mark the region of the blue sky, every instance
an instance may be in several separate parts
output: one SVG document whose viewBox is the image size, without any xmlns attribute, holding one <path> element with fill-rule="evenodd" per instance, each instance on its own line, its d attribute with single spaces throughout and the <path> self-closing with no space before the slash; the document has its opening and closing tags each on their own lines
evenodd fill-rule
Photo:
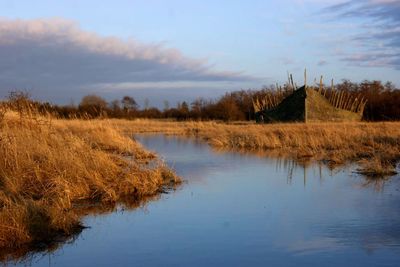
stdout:
<svg viewBox="0 0 400 267">
<path fill-rule="evenodd" d="M 225 91 L 260 87 L 266 85 L 285 82 L 287 71 L 292 72 L 300 85 L 303 79 L 303 69 L 307 68 L 310 81 L 322 75 L 328 79 L 333 78 L 337 81 L 346 78 L 356 81 L 367 79 L 389 80 L 400 86 L 400 0 L 333 1 L 318 0 L 244 1 L 117 1 L 0 1 L 0 91 L 3 96 L 12 88 L 26 88 L 34 97 L 59 103 L 76 102 L 85 94 L 96 93 L 110 100 L 128 94 L 137 98 L 140 102 L 150 98 L 150 104 L 157 105 L 168 99 L 173 106 L 177 100 L 190 100 L 198 96 L 215 98 Z"/>
</svg>

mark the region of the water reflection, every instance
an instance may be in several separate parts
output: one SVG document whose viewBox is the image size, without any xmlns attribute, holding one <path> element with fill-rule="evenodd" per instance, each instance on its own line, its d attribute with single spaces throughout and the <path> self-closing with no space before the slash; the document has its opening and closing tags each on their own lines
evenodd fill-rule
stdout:
<svg viewBox="0 0 400 267">
<path fill-rule="evenodd" d="M 71 235 L 67 237 L 63 237 L 56 241 L 49 244 L 42 244 L 35 247 L 22 247 L 15 249 L 3 249 L 0 253 L 0 262 L 3 262 L 3 265 L 11 264 L 15 265 L 19 263 L 26 265 L 30 265 L 30 263 L 48 257 L 62 246 L 65 245 L 73 244 L 78 237 L 81 232 L 82 231 L 78 231 Z"/>
<path fill-rule="evenodd" d="M 323 169 L 328 170 L 327 176 L 331 177 L 342 172 L 354 172 L 358 176 L 359 176 L 355 170 L 357 169 L 357 164 L 337 165 L 333 165 L 328 162 L 322 161 L 314 161 L 310 158 L 301 159 L 289 158 L 280 152 L 260 150 L 255 150 L 251 151 L 242 149 L 234 149 L 212 148 L 212 151 L 221 155 L 228 153 L 237 153 L 248 156 L 256 156 L 262 159 L 266 159 L 270 162 L 273 161 L 276 167 L 277 172 L 284 170 L 287 174 L 287 184 L 292 184 L 293 180 L 293 173 L 299 170 L 301 170 L 303 174 L 303 185 L 306 186 L 307 182 L 307 172 L 313 172 L 313 175 L 318 177 L 322 184 L 324 177 Z M 375 177 L 363 176 L 364 180 L 360 184 L 361 187 L 369 187 L 374 188 L 375 191 L 379 192 L 384 190 L 384 186 L 386 181 L 390 180 L 390 177 L 381 177 L 377 178 Z M 400 163 L 396 169 L 400 171 Z M 170 139 L 172 137 L 166 137 L 166 140 Z M 197 146 L 199 146 L 198 142 Z"/>
<path fill-rule="evenodd" d="M 15 265 L 19 264 L 30 265 L 36 261 L 40 261 L 46 258 L 51 258 L 51 255 L 55 253 L 63 246 L 73 245 L 79 239 L 79 235 L 85 230 L 90 228 L 90 226 L 78 227 L 70 236 L 61 236 L 49 243 L 45 243 L 23 246 L 16 249 L 4 249 L 0 251 L 0 261 L 4 264 L 11 264 Z M 145 211 L 147 203 L 151 201 L 155 201 L 160 199 L 160 195 L 148 195 L 150 196 L 145 196 L 139 200 L 138 199 L 128 198 L 122 199 L 118 204 L 116 203 L 100 204 L 88 201 L 83 201 L 79 203 L 74 203 L 76 216 L 104 216 L 117 213 L 122 213 L 140 208 Z M 175 187 L 173 188 L 166 188 L 166 194 L 178 189 L 178 187 Z"/>
<path fill-rule="evenodd" d="M 400 260 L 400 185 L 399 176 L 384 180 L 368 180 L 353 173 L 355 165 L 332 169 L 323 164 L 315 164 L 311 162 L 298 162 L 278 157 L 240 153 L 216 152 L 205 144 L 172 137 L 154 136 L 136 136 L 138 140 L 147 147 L 158 152 L 187 182 L 180 190 L 168 195 L 162 195 L 159 200 L 146 205 L 146 209 L 138 209 L 126 212 L 114 212 L 103 215 L 86 217 L 86 225 L 93 227 L 83 232 L 73 245 L 65 246 L 51 255 L 51 265 L 46 258 L 32 262 L 32 266 L 85 266 L 89 265 L 104 266 L 264 266 L 309 266 L 313 264 L 319 266 L 396 266 Z"/>
<path fill-rule="evenodd" d="M 370 187 L 374 188 L 374 190 L 378 192 L 382 192 L 384 191 L 385 183 L 391 179 L 386 177 L 381 178 L 365 177 L 365 181 L 362 183 L 362 187 Z"/>
</svg>

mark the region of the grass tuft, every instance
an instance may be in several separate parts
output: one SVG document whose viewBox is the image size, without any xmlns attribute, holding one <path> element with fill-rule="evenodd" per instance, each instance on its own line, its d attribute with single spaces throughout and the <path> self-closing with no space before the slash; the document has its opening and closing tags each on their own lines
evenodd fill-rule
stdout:
<svg viewBox="0 0 400 267">
<path fill-rule="evenodd" d="M 182 180 L 163 164 L 147 165 L 145 163 L 155 158 L 154 154 L 146 151 L 130 137 L 122 134 L 107 121 L 57 120 L 40 117 L 22 115 L 8 110 L 1 118 L 0 131 L 0 251 L 7 251 L 24 247 L 34 247 L 40 244 L 48 244 L 55 240 L 75 234 L 82 228 L 79 218 L 83 215 L 81 202 L 105 205 L 113 205 L 126 202 L 128 206 L 157 194 L 167 187 L 172 187 Z M 0 252 L 0 258 L 5 256 Z"/>
<path fill-rule="evenodd" d="M 150 133 L 161 132 L 168 134 L 191 136 L 202 139 L 214 147 L 238 150 L 255 151 L 262 151 L 273 154 L 277 154 L 302 161 L 309 160 L 316 160 L 328 163 L 332 167 L 351 162 L 360 163 L 360 173 L 367 175 L 392 175 L 396 173 L 395 166 L 400 160 L 400 122 L 386 122 L 372 123 L 362 122 L 340 123 L 335 122 L 323 123 L 283 123 L 262 125 L 251 123 L 233 123 L 229 124 L 213 122 L 179 122 L 148 120 L 125 121 L 121 120 L 109 120 L 116 127 L 130 133 Z"/>
</svg>

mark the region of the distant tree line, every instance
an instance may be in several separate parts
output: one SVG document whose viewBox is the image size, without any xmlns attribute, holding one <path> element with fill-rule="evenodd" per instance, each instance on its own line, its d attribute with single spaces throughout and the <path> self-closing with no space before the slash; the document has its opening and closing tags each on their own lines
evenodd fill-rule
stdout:
<svg viewBox="0 0 400 267">
<path fill-rule="evenodd" d="M 125 95 L 122 99 L 109 102 L 97 95 L 90 95 L 84 96 L 78 106 L 70 105 L 62 106 L 30 100 L 26 93 L 16 92 L 11 92 L 8 103 L 13 103 L 14 109 L 21 109 L 21 105 L 27 105 L 34 108 L 40 113 L 50 114 L 59 118 L 73 119 L 74 118 L 88 119 L 97 118 L 122 118 L 126 119 L 145 118 L 186 120 L 221 120 L 225 121 L 246 120 L 255 120 L 255 115 L 253 104 L 253 99 L 267 95 L 270 97 L 282 97 L 290 94 L 293 90 L 290 85 L 284 85 L 283 87 L 271 86 L 256 90 L 244 90 L 229 92 L 217 99 L 209 99 L 199 98 L 190 103 L 184 101 L 179 103 L 174 107 L 169 107 L 169 103 L 165 101 L 163 110 L 153 107 L 149 107 L 149 101 L 147 100 L 144 108 L 140 109 L 134 97 Z M 389 82 L 384 84 L 379 81 L 364 81 L 360 83 L 354 83 L 348 80 L 344 80 L 334 86 L 333 90 L 343 91 L 349 94 L 359 97 L 363 97 L 368 100 L 363 116 L 364 120 L 369 121 L 383 121 L 400 120 L 400 90 L 395 88 L 393 84 Z"/>
<path fill-rule="evenodd" d="M 384 84 L 380 81 L 364 81 L 360 83 L 354 83 L 348 80 L 344 80 L 341 84 L 336 85 L 336 89 L 340 91 L 344 91 L 354 95 L 359 95 L 366 98 L 367 102 L 363 115 L 363 119 L 367 121 L 383 121 L 400 120 L 400 89 L 396 88 L 391 82 L 387 82 Z"/>
</svg>

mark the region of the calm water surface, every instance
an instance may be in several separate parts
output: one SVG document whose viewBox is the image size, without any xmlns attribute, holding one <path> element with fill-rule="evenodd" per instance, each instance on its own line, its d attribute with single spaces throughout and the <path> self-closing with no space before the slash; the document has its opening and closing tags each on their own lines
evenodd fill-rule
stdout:
<svg viewBox="0 0 400 267">
<path fill-rule="evenodd" d="M 162 196 L 159 200 L 148 203 L 145 207 L 131 211 L 120 210 L 110 214 L 86 217 L 85 224 L 92 227 L 83 232 L 74 243 L 65 245 L 52 254 L 37 256 L 21 264 L 36 266 L 311 266 L 400 266 L 400 180 L 398 176 L 384 182 L 374 183 L 352 173 L 352 167 L 334 172 L 315 164 L 306 168 L 281 160 L 242 154 L 216 152 L 206 145 L 192 141 L 160 136 L 138 136 L 138 140 L 146 147 L 160 154 L 187 182 L 176 191 Z"/>
</svg>

